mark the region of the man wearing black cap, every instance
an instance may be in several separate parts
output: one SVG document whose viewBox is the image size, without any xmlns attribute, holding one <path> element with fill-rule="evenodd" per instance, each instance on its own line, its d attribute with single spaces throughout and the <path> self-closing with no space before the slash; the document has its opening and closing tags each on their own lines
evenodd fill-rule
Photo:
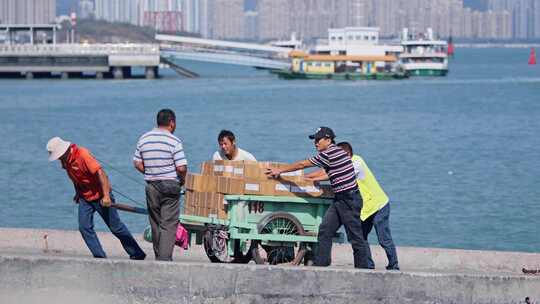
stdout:
<svg viewBox="0 0 540 304">
<path fill-rule="evenodd" d="M 319 153 L 314 157 L 291 164 L 280 169 L 276 168 L 269 168 L 267 174 L 277 178 L 281 173 L 294 171 L 316 166 L 325 170 L 330 180 L 333 191 L 335 195 L 334 201 L 328 209 L 319 228 L 318 238 L 319 246 L 314 265 L 319 266 L 329 266 L 331 262 L 332 239 L 339 228 L 344 225 L 349 240 L 353 249 L 354 261 L 355 268 L 368 268 L 368 243 L 363 237 L 360 215 L 362 207 L 362 201 L 356 180 L 353 165 L 351 159 L 345 151 L 336 145 L 334 141 L 335 135 L 331 128 L 320 126 L 314 134 L 309 136 L 314 142 L 316 148 Z"/>
</svg>

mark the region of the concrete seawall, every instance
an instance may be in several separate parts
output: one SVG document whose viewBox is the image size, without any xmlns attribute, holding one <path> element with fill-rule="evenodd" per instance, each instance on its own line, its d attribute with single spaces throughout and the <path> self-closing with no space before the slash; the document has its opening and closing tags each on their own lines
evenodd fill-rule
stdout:
<svg viewBox="0 0 540 304">
<path fill-rule="evenodd" d="M 333 303 L 520 303 L 528 296 L 536 303 L 540 303 L 540 275 L 521 275 L 521 267 L 540 268 L 540 254 L 511 252 L 475 251 L 403 247 L 398 248 L 403 272 L 356 270 L 351 269 L 352 258 L 349 246 L 336 246 L 333 253 L 334 266 L 330 268 L 213 264 L 208 262 L 201 248 L 194 247 L 185 254 L 177 254 L 175 263 L 152 262 L 150 243 L 140 243 L 150 256 L 147 261 L 130 261 L 126 259 L 118 242 L 109 233 L 99 234 L 104 246 L 112 258 L 107 260 L 88 259 L 88 252 L 77 232 L 52 230 L 0 229 L 0 303 L 101 303 Z M 381 268 L 385 265 L 385 256 L 374 246 L 376 264 Z M 43 234 L 48 234 L 47 252 L 43 247 Z"/>
<path fill-rule="evenodd" d="M 98 303 L 102 304 L 127 303 L 333 303 L 518 303 L 527 296 L 536 299 L 540 299 L 540 277 L 453 274 L 373 271 L 356 270 L 232 265 L 193 263 L 136 262 L 124 260 L 101 260 L 51 257 L 23 257 L 5 256 L 0 258 L 0 303 Z"/>
</svg>

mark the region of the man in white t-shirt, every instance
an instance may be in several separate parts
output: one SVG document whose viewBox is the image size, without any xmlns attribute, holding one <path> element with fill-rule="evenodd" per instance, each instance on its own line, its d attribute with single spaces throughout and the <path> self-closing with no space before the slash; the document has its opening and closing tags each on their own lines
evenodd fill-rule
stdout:
<svg viewBox="0 0 540 304">
<path fill-rule="evenodd" d="M 228 130 L 222 130 L 218 136 L 218 142 L 220 149 L 213 154 L 213 160 L 222 160 L 245 161 L 243 160 L 252 161 L 256 161 L 255 157 L 250 153 L 244 150 L 237 147 L 234 133 Z"/>
</svg>

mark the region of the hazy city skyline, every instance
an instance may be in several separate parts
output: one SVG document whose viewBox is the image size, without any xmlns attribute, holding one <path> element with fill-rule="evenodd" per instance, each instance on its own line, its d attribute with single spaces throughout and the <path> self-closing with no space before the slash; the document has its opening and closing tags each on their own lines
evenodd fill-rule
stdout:
<svg viewBox="0 0 540 304">
<path fill-rule="evenodd" d="M 328 28 L 351 26 L 374 26 L 380 28 L 382 37 L 398 37 L 404 26 L 421 32 L 430 27 L 441 37 L 452 36 L 457 39 L 531 39 L 540 38 L 540 4 L 536 4 L 534 0 L 486 0 L 468 1 L 473 7 L 486 9 L 478 10 L 466 6 L 464 0 L 274 0 L 133 0 L 119 2 L 109 1 L 110 11 L 125 12 L 135 11 L 127 22 L 125 17 L 110 18 L 106 13 L 96 12 L 96 18 L 114 22 L 119 21 L 140 25 L 156 25 L 148 22 L 148 12 L 153 12 L 156 18 L 160 18 L 161 30 L 168 29 L 180 30 L 174 24 L 181 24 L 181 31 L 198 33 L 205 38 L 247 40 L 262 40 L 287 39 L 293 31 L 299 36 L 307 40 L 326 37 Z M 169 11 L 179 12 L 178 17 L 164 14 Z M 171 20 L 180 18 L 180 21 Z"/>
<path fill-rule="evenodd" d="M 379 27 L 381 36 L 387 38 L 398 37 L 404 27 L 420 32 L 431 26 L 438 36 L 444 38 L 451 36 L 457 39 L 510 40 L 514 39 L 527 40 L 540 38 L 540 2 L 532 0 L 317 0 L 117 0 L 0 0 L 0 23 L 50 23 L 54 21 L 56 3 L 64 13 L 67 7 L 78 12 L 80 18 L 92 18 L 114 22 L 128 23 L 140 26 L 150 26 L 161 32 L 188 32 L 197 33 L 206 38 L 263 41 L 279 39 L 288 39 L 293 32 L 305 40 L 309 40 L 326 37 L 328 28 L 336 28 L 348 26 L 370 26 Z"/>
<path fill-rule="evenodd" d="M 0 24 L 46 24 L 54 22 L 56 17 L 56 0 L 0 0 Z"/>
</svg>

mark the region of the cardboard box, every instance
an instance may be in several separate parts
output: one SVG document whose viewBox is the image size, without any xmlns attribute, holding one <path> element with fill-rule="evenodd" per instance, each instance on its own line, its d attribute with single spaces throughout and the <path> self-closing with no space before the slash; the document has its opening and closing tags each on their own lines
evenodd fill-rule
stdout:
<svg viewBox="0 0 540 304">
<path fill-rule="evenodd" d="M 334 196 L 330 185 L 319 185 L 312 182 L 304 182 L 292 184 L 291 188 L 291 192 L 300 196 L 309 197 L 329 198 L 333 198 Z"/>
<path fill-rule="evenodd" d="M 212 164 L 212 175 L 216 176 L 235 177 L 244 177 L 244 163 L 241 161 L 216 160 L 215 160 Z M 210 164 L 205 166 L 210 167 Z"/>
<path fill-rule="evenodd" d="M 201 164 L 201 175 L 205 175 L 210 176 L 214 175 L 213 170 L 213 162 L 211 161 L 206 161 Z"/>
<path fill-rule="evenodd" d="M 277 180 L 273 182 L 275 183 L 274 184 L 273 195 L 278 196 L 291 196 L 291 184 L 283 181 Z"/>
<path fill-rule="evenodd" d="M 236 194 L 240 195 L 244 194 L 244 180 L 239 178 L 229 177 L 218 177 L 217 180 L 217 192 L 224 194 Z"/>
<path fill-rule="evenodd" d="M 226 209 L 224 197 L 224 195 L 219 193 L 208 193 L 207 196 L 207 208 L 209 213 L 208 216 L 215 217 L 222 219 L 226 219 L 227 215 L 225 211 Z"/>
<path fill-rule="evenodd" d="M 263 173 L 266 177 L 265 173 L 268 168 L 277 168 L 281 169 L 289 165 L 289 164 L 277 162 L 257 162 L 256 165 L 257 166 L 261 169 L 262 175 Z M 286 172 L 281 174 L 282 177 L 303 177 L 304 175 L 304 171 L 302 170 L 296 170 L 298 171 Z"/>
<path fill-rule="evenodd" d="M 187 215 L 197 215 L 197 202 L 198 196 L 195 192 L 188 190 L 187 190 L 184 197 L 184 211 L 183 213 Z"/>
<path fill-rule="evenodd" d="M 186 177 L 186 181 L 185 185 L 186 189 L 198 192 L 215 192 L 217 189 L 217 177 L 213 176 L 204 175 L 188 173 Z"/>
<path fill-rule="evenodd" d="M 334 196 L 330 186 L 328 185 L 318 185 L 311 181 L 292 182 L 284 181 L 274 181 L 274 190 L 273 195 L 278 196 L 290 196 L 309 197 L 332 198 Z"/>
<path fill-rule="evenodd" d="M 254 162 L 249 162 L 251 163 L 244 163 L 244 177 L 250 179 L 258 179 L 265 180 L 269 178 L 266 175 L 266 168 L 261 168 L 258 164 Z"/>
<path fill-rule="evenodd" d="M 225 205 L 224 195 L 219 193 L 213 192 L 199 192 L 187 190 L 189 191 L 186 191 L 184 209 L 184 214 L 189 215 L 194 215 L 204 217 L 215 217 L 223 219 L 227 218 L 226 206 Z"/>
<path fill-rule="evenodd" d="M 218 181 L 217 192 L 224 194 L 247 195 L 273 195 L 274 193 L 273 189 L 275 181 L 271 180 L 244 179 L 230 177 L 218 177 Z"/>
<path fill-rule="evenodd" d="M 219 209 L 218 207 L 218 219 L 222 219 L 224 220 L 228 219 L 228 213 L 227 204 L 223 204 Z"/>
<path fill-rule="evenodd" d="M 257 179 L 244 179 L 229 177 L 218 177 L 217 188 L 217 192 L 222 194 L 249 195 L 289 196 L 332 198 L 333 194 L 329 185 L 318 185 L 313 182 L 302 179 L 298 181 L 291 181 L 282 179 L 278 180 L 272 179 L 263 180 Z"/>
<path fill-rule="evenodd" d="M 297 183 L 291 184 L 291 193 L 292 193 L 299 196 L 314 197 L 320 197 L 323 195 L 323 191 L 320 186 L 316 185 L 317 184 L 306 182 L 302 182 L 304 183 Z"/>
<path fill-rule="evenodd" d="M 276 182 L 271 180 L 256 180 L 252 179 L 252 180 L 248 179 L 244 180 L 244 188 L 243 190 L 245 195 L 274 195 L 274 186 Z"/>
<path fill-rule="evenodd" d="M 265 180 L 269 179 L 266 174 L 266 169 L 273 167 L 282 168 L 288 164 L 273 162 L 240 161 L 217 160 L 215 161 L 210 161 L 204 162 L 201 166 L 201 175 L 204 175 L 245 178 L 250 179 L 258 179 Z M 295 181 L 304 175 L 303 170 L 300 170 L 292 172 L 287 172 L 282 174 L 282 178 L 289 178 Z"/>
</svg>

